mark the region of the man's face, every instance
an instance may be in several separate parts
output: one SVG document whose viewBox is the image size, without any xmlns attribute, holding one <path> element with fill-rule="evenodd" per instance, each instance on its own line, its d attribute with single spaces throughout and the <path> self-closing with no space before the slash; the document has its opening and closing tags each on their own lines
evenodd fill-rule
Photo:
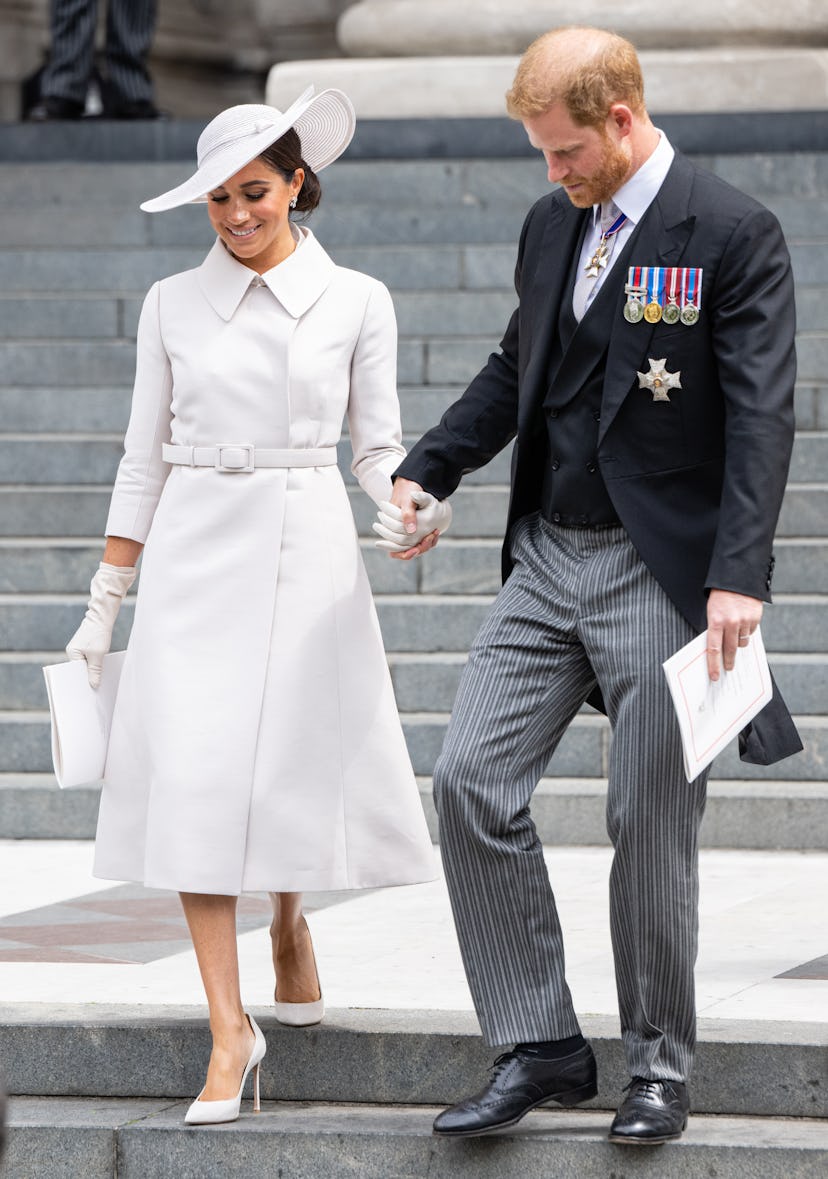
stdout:
<svg viewBox="0 0 828 1179">
<path fill-rule="evenodd" d="M 549 181 L 562 185 L 573 206 L 586 208 L 611 198 L 632 172 L 628 124 L 625 117 L 619 117 L 615 106 L 602 127 L 580 126 L 573 121 L 563 103 L 558 103 L 541 115 L 524 118 L 522 122 L 532 146 L 541 151 L 547 164 Z"/>
</svg>

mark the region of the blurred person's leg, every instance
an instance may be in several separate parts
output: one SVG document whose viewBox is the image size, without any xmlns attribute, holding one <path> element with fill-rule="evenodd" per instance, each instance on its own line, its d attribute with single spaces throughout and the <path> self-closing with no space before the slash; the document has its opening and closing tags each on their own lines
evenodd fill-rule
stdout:
<svg viewBox="0 0 828 1179">
<path fill-rule="evenodd" d="M 152 42 L 157 12 L 157 0 L 109 0 L 107 15 L 106 44 L 105 50 L 107 74 L 104 91 L 104 114 L 119 117 L 157 117 L 153 99 L 153 89 L 147 61 Z"/>
<path fill-rule="evenodd" d="M 79 117 L 83 112 L 89 80 L 93 68 L 97 9 L 97 0 L 50 0 L 51 54 L 42 76 L 41 87 L 41 101 L 31 112 L 31 118 L 66 118 Z"/>
</svg>

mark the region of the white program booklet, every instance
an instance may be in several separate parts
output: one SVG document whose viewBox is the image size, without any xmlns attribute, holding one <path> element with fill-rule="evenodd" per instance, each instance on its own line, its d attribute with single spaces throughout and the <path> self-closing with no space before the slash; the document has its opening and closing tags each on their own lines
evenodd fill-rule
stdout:
<svg viewBox="0 0 828 1179">
<path fill-rule="evenodd" d="M 109 653 L 104 657 L 101 684 L 95 689 L 89 686 L 86 661 L 73 660 L 43 668 L 50 708 L 52 755 L 55 775 L 61 789 L 99 782 L 103 776 L 111 723 L 125 651 Z"/>
<path fill-rule="evenodd" d="M 747 647 L 738 649 L 733 670 L 722 671 L 718 681 L 710 681 L 707 669 L 707 630 L 691 641 L 663 664 L 678 719 L 683 747 L 685 772 L 688 781 L 693 781 L 762 708 L 771 700 L 773 690 L 761 632 L 757 627 Z"/>
</svg>

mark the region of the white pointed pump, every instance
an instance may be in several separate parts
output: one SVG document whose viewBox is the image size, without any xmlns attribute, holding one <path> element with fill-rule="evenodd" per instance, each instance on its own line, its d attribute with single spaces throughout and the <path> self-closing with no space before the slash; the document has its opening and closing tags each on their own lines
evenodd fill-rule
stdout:
<svg viewBox="0 0 828 1179">
<path fill-rule="evenodd" d="M 185 1116 L 185 1123 L 191 1125 L 203 1125 L 224 1123 L 235 1121 L 239 1115 L 242 1095 L 248 1074 L 253 1070 L 254 1101 L 253 1108 L 255 1112 L 260 1112 L 260 1091 L 259 1078 L 260 1064 L 266 1053 L 266 1044 L 263 1034 L 253 1017 L 245 1013 L 255 1037 L 253 1048 L 243 1073 L 238 1093 L 234 1098 L 223 1100 L 203 1101 L 199 1098 L 193 1101 Z"/>
</svg>

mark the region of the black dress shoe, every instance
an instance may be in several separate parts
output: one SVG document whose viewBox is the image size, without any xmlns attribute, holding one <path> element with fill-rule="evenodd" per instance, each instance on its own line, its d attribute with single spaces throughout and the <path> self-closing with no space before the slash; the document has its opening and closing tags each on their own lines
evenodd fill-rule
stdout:
<svg viewBox="0 0 828 1179">
<path fill-rule="evenodd" d="M 27 117 L 28 121 L 40 122 L 64 120 L 77 120 L 82 116 L 84 109 L 84 104 L 72 100 L 59 97 L 45 96 L 29 110 Z"/>
<path fill-rule="evenodd" d="M 689 1096 L 685 1083 L 672 1080 L 650 1080 L 634 1077 L 627 1089 L 627 1096 L 620 1107 L 609 1132 L 609 1141 L 621 1144 L 644 1145 L 655 1145 L 679 1138 L 687 1123 L 689 1111 Z"/>
<path fill-rule="evenodd" d="M 591 1047 L 587 1044 L 569 1056 L 556 1060 L 543 1060 L 525 1051 L 515 1050 L 504 1054 L 496 1059 L 488 1084 L 478 1092 L 439 1114 L 434 1123 L 434 1134 L 442 1136 L 467 1137 L 479 1135 L 513 1125 L 532 1109 L 550 1102 L 566 1106 L 574 1106 L 595 1096 L 597 1091 L 595 1059 Z"/>
</svg>

